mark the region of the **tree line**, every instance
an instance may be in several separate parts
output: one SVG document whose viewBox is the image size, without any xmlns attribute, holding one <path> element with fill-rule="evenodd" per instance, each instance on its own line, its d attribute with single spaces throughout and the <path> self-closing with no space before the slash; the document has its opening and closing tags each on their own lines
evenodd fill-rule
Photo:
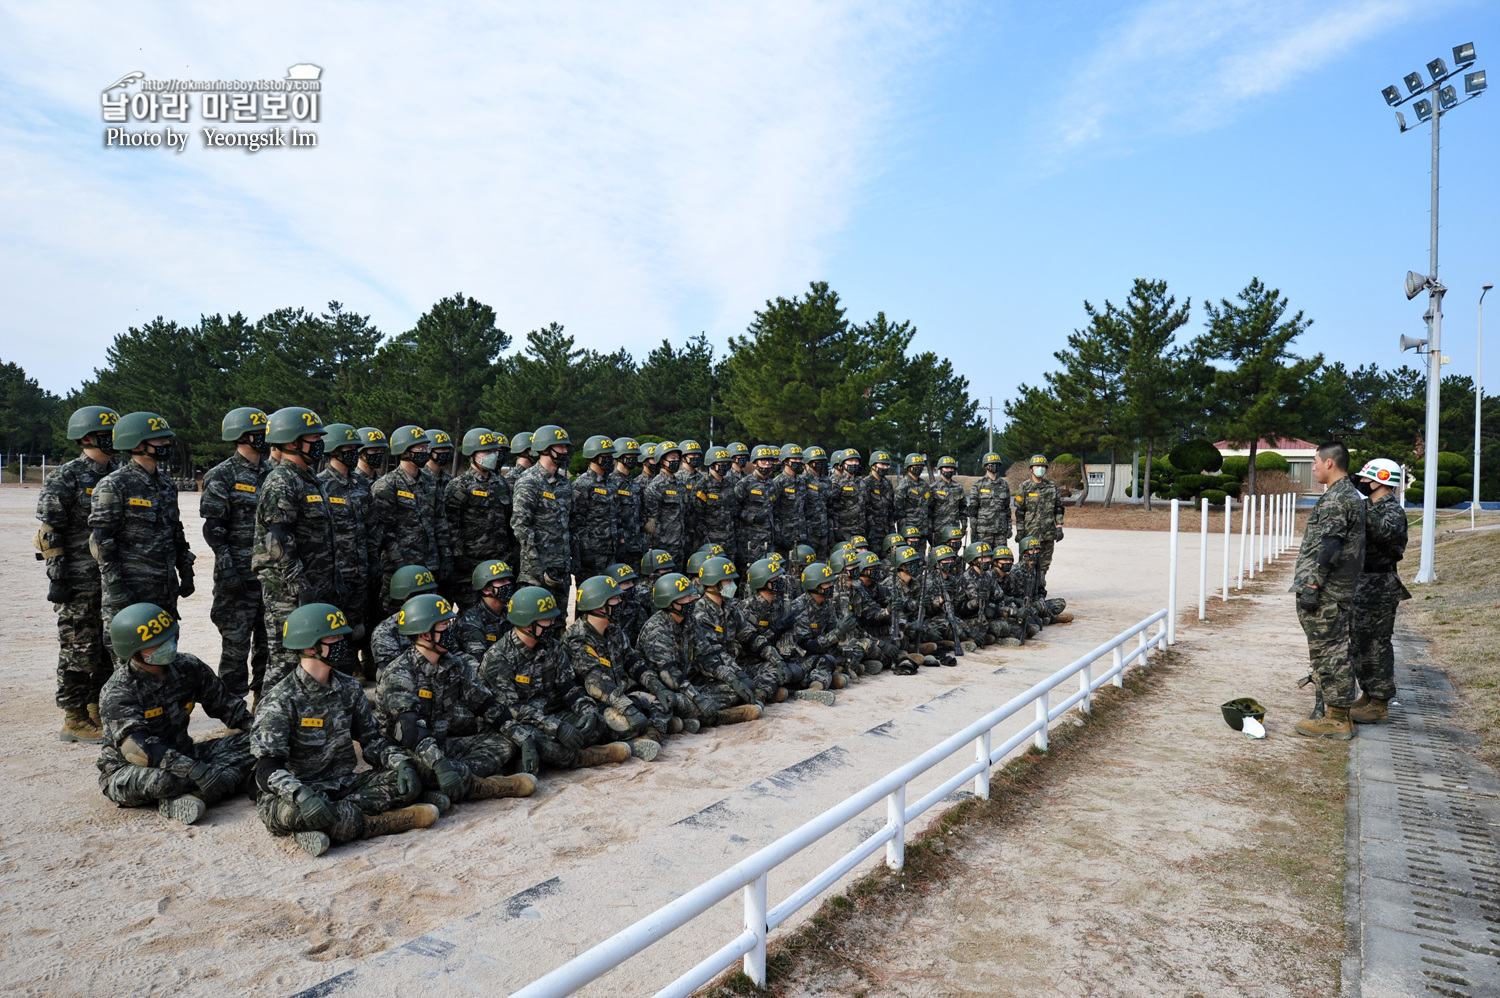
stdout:
<svg viewBox="0 0 1500 998">
<path fill-rule="evenodd" d="M 916 328 L 880 313 L 865 323 L 852 322 L 827 282 L 813 282 L 804 295 L 768 301 L 721 357 L 702 334 L 678 345 L 665 340 L 639 360 L 622 348 L 606 352 L 582 346 L 558 323 L 528 332 L 520 345 L 499 325 L 493 307 L 461 293 L 439 300 L 408 330 L 387 338 L 368 318 L 333 301 L 321 313 L 298 307 L 279 309 L 252 322 L 241 313 L 206 315 L 190 326 L 161 317 L 117 335 L 93 375 L 64 398 L 44 390 L 15 363 L 0 364 L 0 447 L 8 453 L 67 455 L 66 416 L 80 405 L 107 405 L 122 413 L 150 409 L 166 417 L 177 431 L 183 468 L 205 468 L 226 451 L 218 430 L 225 411 L 252 404 L 269 412 L 286 405 L 307 405 L 329 420 L 391 429 L 410 422 L 459 434 L 479 424 L 509 435 L 549 423 L 563 425 L 578 442 L 595 433 L 698 440 L 787 443 L 951 453 L 976 472 L 987 440 L 968 382 L 943 356 L 910 350 Z"/>
<path fill-rule="evenodd" d="M 1139 448 L 1144 462 L 1142 480 L 1151 481 L 1153 459 L 1178 444 L 1193 439 L 1225 440 L 1250 450 L 1245 491 L 1254 493 L 1258 440 L 1299 437 L 1318 442 L 1337 438 L 1365 457 L 1381 456 L 1412 464 L 1425 452 L 1425 373 L 1404 365 L 1390 370 L 1373 363 L 1352 369 L 1317 354 L 1302 356 L 1293 347 L 1313 323 L 1280 292 L 1255 278 L 1231 300 L 1205 303 L 1205 329 L 1194 337 L 1185 332 L 1191 318 L 1191 298 L 1179 304 L 1163 280 L 1136 279 L 1121 304 L 1083 302 L 1085 322 L 1054 355 L 1059 366 L 1045 374 L 1043 385 L 1022 384 L 1004 409 L 1009 421 L 1000 439 L 1006 453 L 1074 451 L 1094 454 L 1113 465 Z M 1474 437 L 1474 381 L 1454 374 L 1443 378 L 1438 451 L 1472 452 Z M 1483 410 L 1481 496 L 1494 497 L 1500 487 L 1500 400 L 1486 395 Z"/>
</svg>

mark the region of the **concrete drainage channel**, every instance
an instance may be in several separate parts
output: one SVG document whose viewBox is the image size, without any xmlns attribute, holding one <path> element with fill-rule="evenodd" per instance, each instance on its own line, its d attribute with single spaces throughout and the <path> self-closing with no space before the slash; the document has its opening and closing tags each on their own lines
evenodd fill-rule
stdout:
<svg viewBox="0 0 1500 998">
<path fill-rule="evenodd" d="M 1500 776 L 1463 750 L 1474 738 L 1448 723 L 1455 695 L 1445 676 L 1429 665 L 1426 641 L 1413 633 L 1398 633 L 1396 647 L 1398 698 L 1389 726 L 1362 726 L 1350 748 L 1346 904 L 1351 946 L 1343 967 L 1344 995 L 1369 998 L 1426 994 L 1467 998 L 1500 994 Z"/>
</svg>

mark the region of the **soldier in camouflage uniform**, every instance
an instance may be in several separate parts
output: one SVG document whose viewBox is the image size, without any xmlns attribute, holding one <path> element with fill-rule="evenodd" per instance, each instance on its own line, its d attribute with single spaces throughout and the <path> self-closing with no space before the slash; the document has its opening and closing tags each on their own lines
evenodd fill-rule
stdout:
<svg viewBox="0 0 1500 998">
<path fill-rule="evenodd" d="M 532 449 L 532 440 L 533 434 L 529 432 L 522 432 L 512 435 L 510 442 L 510 453 L 515 462 L 514 466 L 502 472 L 510 479 L 513 486 L 518 482 L 520 477 L 535 464 L 535 456 Z"/>
<path fill-rule="evenodd" d="M 583 455 L 589 462 L 588 468 L 574 479 L 571 530 L 578 538 L 579 562 L 577 573 L 581 579 L 601 575 L 608 566 L 615 562 L 615 544 L 619 533 L 618 512 L 618 498 L 610 482 L 613 465 L 614 440 L 602 435 L 593 435 L 584 442 Z"/>
<path fill-rule="evenodd" d="M 903 647 L 908 650 L 907 663 L 898 663 L 896 670 L 897 675 L 915 675 L 917 662 L 924 666 L 956 665 L 956 659 L 950 654 L 937 655 L 937 641 L 942 638 L 945 627 L 943 589 L 932 580 L 936 573 L 924 568 L 921 556 L 911 547 L 903 545 L 894 549 L 892 556 L 893 575 L 891 582 L 892 597 L 903 623 L 902 635 Z"/>
<path fill-rule="evenodd" d="M 656 579 L 651 588 L 653 603 L 658 609 L 643 627 L 637 650 L 663 687 L 655 693 L 661 702 L 670 703 L 674 715 L 681 719 L 686 730 L 693 723 L 709 726 L 754 720 L 760 718 L 760 707 L 752 702 L 730 707 L 737 698 L 733 692 L 721 689 L 711 692 L 695 667 L 697 630 L 693 623 L 694 609 L 700 592 L 684 574 L 669 571 Z M 748 682 L 739 682 L 748 691 Z"/>
<path fill-rule="evenodd" d="M 1351 649 L 1352 670 L 1363 694 L 1350 709 L 1350 719 L 1356 723 L 1389 723 L 1388 703 L 1396 694 L 1392 640 L 1396 612 L 1401 601 L 1412 597 L 1397 575 L 1396 567 L 1404 555 L 1408 537 L 1408 520 L 1394 490 L 1401 480 L 1401 467 L 1387 458 L 1369 461 L 1356 476 L 1356 487 L 1371 498 L 1366 510 L 1364 564 L 1354 592 Z"/>
<path fill-rule="evenodd" d="M 642 524 L 640 479 L 631 477 L 641 453 L 641 445 L 635 439 L 628 438 L 615 438 L 614 467 L 608 478 L 608 487 L 615 493 L 617 532 L 614 551 L 618 560 L 627 564 L 635 565 L 647 548 Z"/>
<path fill-rule="evenodd" d="M 524 584 L 542 586 L 552 592 L 561 607 L 567 605 L 573 575 L 579 563 L 579 539 L 572 526 L 573 492 L 565 473 L 571 448 L 569 436 L 561 427 L 549 424 L 536 430 L 532 437 L 532 446 L 537 454 L 537 464 L 515 484 L 512 529 L 520 550 L 519 581 Z"/>
<path fill-rule="evenodd" d="M 816 561 L 802 570 L 801 581 L 803 592 L 791 605 L 795 616 L 792 633 L 794 643 L 808 656 L 827 656 L 833 659 L 833 687 L 839 689 L 841 677 L 847 682 L 858 682 L 858 677 L 864 672 L 863 659 L 864 648 L 854 641 L 857 622 L 851 613 L 840 614 L 834 590 L 837 577 L 830 566 Z"/>
<path fill-rule="evenodd" d="M 382 575 L 380 591 L 388 594 L 394 572 L 403 565 L 422 564 L 432 570 L 441 588 L 452 571 L 452 552 L 444 494 L 436 490 L 432 477 L 423 468 L 429 462 L 430 441 L 426 430 L 414 425 L 399 427 L 392 435 L 389 448 L 398 461 L 397 465 L 374 484 L 372 495 L 375 520 L 380 534 Z M 394 613 L 400 606 L 386 598 L 381 608 L 384 614 Z"/>
<path fill-rule="evenodd" d="M 255 714 L 250 749 L 256 760 L 257 811 L 268 831 L 277 836 L 292 835 L 297 844 L 314 857 L 322 855 L 332 844 L 433 825 L 440 811 L 432 804 L 412 804 L 422 792 L 422 779 L 408 755 L 383 735 L 358 681 L 337 671 L 332 664 L 348 657 L 338 646 L 351 632 L 337 606 L 326 603 L 311 603 L 296 609 L 288 618 L 281 642 L 299 654 L 299 663 L 283 681 L 268 689 Z M 364 760 L 375 768 L 356 773 L 355 741 Z"/>
<path fill-rule="evenodd" d="M 439 591 L 435 575 L 422 565 L 408 565 L 399 569 L 393 575 L 385 599 L 397 608 L 372 628 L 370 641 L 377 681 L 381 672 L 400 654 L 411 647 L 411 642 L 399 632 L 400 609 L 407 599 L 420 593 L 431 593 Z"/>
<path fill-rule="evenodd" d="M 857 552 L 848 588 L 849 608 L 857 623 L 852 640 L 858 645 L 866 673 L 877 673 L 885 668 L 895 668 L 900 657 L 899 634 L 893 636 L 891 615 L 892 597 L 890 590 L 879 581 L 877 574 L 881 564 L 881 557 L 870 551 Z"/>
<path fill-rule="evenodd" d="M 1030 479 L 1014 494 L 1015 512 L 1015 528 L 1018 537 L 1035 537 L 1040 543 L 1039 568 L 1043 576 L 1050 567 L 1055 543 L 1063 538 L 1064 507 L 1054 481 L 1046 477 L 1048 462 L 1043 454 L 1034 454 L 1030 460 Z"/>
<path fill-rule="evenodd" d="M 99 481 L 94 490 L 88 522 L 91 529 L 90 549 L 98 564 L 102 581 L 101 618 L 106 633 L 116 611 L 135 602 L 153 602 L 177 618 L 177 599 L 194 593 L 193 558 L 180 518 L 177 487 L 161 464 L 171 462 L 174 432 L 163 417 L 151 412 L 136 412 L 120 418 L 113 430 L 114 448 L 129 453 L 131 459 Z"/>
<path fill-rule="evenodd" d="M 426 790 L 421 802 L 435 805 L 442 811 L 463 800 L 531 796 L 537 784 L 533 776 L 525 773 L 511 777 L 497 775 L 518 754 L 518 747 L 505 732 L 514 716 L 477 677 L 478 663 L 456 647 L 455 628 L 457 614 L 452 604 L 436 593 L 413 596 L 402 606 L 400 632 L 413 643 L 383 670 L 376 690 L 375 711 L 383 733 L 412 758 Z"/>
<path fill-rule="evenodd" d="M 833 669 L 837 661 L 831 656 L 809 656 L 793 642 L 791 632 L 796 618 L 777 591 L 776 581 L 785 577 L 785 562 L 764 558 L 752 564 L 746 576 L 751 592 L 739 602 L 740 616 L 769 643 L 774 646 L 781 657 L 781 684 L 794 699 L 814 701 L 830 706 L 835 703 Z M 839 676 L 838 686 L 843 686 L 843 679 Z"/>
<path fill-rule="evenodd" d="M 360 439 L 358 430 L 349 424 L 331 424 L 325 428 L 324 443 L 328 466 L 316 476 L 325 491 L 328 513 L 333 524 L 339 584 L 345 594 L 342 599 L 347 620 L 353 631 L 350 644 L 364 661 L 364 677 L 373 680 L 375 676 L 374 664 L 368 649 L 371 564 L 378 563 L 378 545 L 370 525 L 373 515 L 373 496 L 357 472 Z M 351 675 L 356 672 L 351 658 Z"/>
<path fill-rule="evenodd" d="M 734 600 L 739 573 L 728 559 L 717 557 L 707 558 L 697 577 L 704 596 L 695 604 L 691 620 L 694 667 L 703 680 L 699 687 L 716 698 L 721 708 L 742 704 L 779 702 L 787 697 L 781 685 L 781 657 L 774 645 L 740 614 Z"/>
<path fill-rule="evenodd" d="M 866 524 L 861 487 L 860 464 L 861 458 L 857 450 L 847 449 L 836 453 L 838 457 L 827 500 L 831 537 L 830 553 L 840 543 L 865 532 Z"/>
<path fill-rule="evenodd" d="M 739 480 L 734 491 L 738 522 L 737 543 L 741 558 L 745 560 L 757 560 L 775 551 L 778 532 L 776 522 L 777 491 L 771 480 L 780 459 L 779 448 L 761 443 L 754 448 L 754 470 Z"/>
<path fill-rule="evenodd" d="M 424 469 L 432 478 L 439 495 L 443 495 L 454 476 L 452 472 L 453 463 L 454 445 L 451 435 L 443 430 L 429 428 L 427 432 L 431 445 L 428 461 Z"/>
<path fill-rule="evenodd" d="M 871 473 L 860 480 L 860 501 L 865 527 L 855 533 L 868 537 L 880 537 L 895 530 L 896 514 L 894 500 L 895 484 L 888 477 L 893 463 L 889 452 L 877 449 L 870 454 Z"/>
<path fill-rule="evenodd" d="M 512 484 L 500 473 L 509 441 L 503 435 L 483 427 L 468 430 L 462 441 L 462 453 L 469 458 L 469 470 L 448 482 L 444 499 L 455 585 L 462 581 L 462 591 L 455 601 L 465 610 L 473 606 L 479 595 L 470 585 L 475 568 L 482 562 L 495 558 L 510 563 L 515 556 L 510 527 L 513 510 Z"/>
<path fill-rule="evenodd" d="M 690 493 L 697 491 L 706 474 L 704 469 L 705 455 L 702 445 L 695 440 L 687 439 L 681 442 L 683 465 L 677 477 Z"/>
<path fill-rule="evenodd" d="M 930 484 L 929 524 L 934 536 L 944 527 L 959 527 L 957 548 L 963 548 L 962 539 L 968 530 L 968 504 L 961 484 L 955 480 L 957 465 L 956 459 L 950 455 L 942 455 L 937 464 L 938 480 Z"/>
<path fill-rule="evenodd" d="M 375 427 L 360 427 L 358 433 L 361 443 L 356 474 L 367 491 L 372 491 L 375 481 L 384 474 L 389 450 L 389 443 L 383 431 Z"/>
<path fill-rule="evenodd" d="M 97 718 L 100 689 L 114 668 L 100 621 L 100 569 L 89 548 L 92 496 L 99 482 L 118 467 L 110 455 L 113 450 L 112 431 L 119 414 L 105 407 L 89 406 L 76 410 L 69 419 L 68 438 L 79 442 L 83 454 L 48 474 L 39 495 L 36 516 L 43 523 L 36 536 L 37 558 L 46 563 L 48 594 L 58 618 L 59 647 L 56 704 L 65 714 L 59 740 L 97 743 L 104 735 Z"/>
<path fill-rule="evenodd" d="M 379 558 L 383 543 L 382 530 L 374 503 L 374 484 L 384 474 L 388 457 L 389 443 L 383 431 L 369 426 L 358 429 L 361 445 L 358 465 L 353 475 L 369 498 L 369 510 L 366 520 L 366 530 L 369 535 L 367 548 L 370 553 L 370 560 L 366 567 L 367 588 L 364 618 L 368 622 L 380 619 L 383 614 L 383 567 Z M 368 634 L 360 653 L 362 657 L 369 658 L 369 641 Z"/>
<path fill-rule="evenodd" d="M 637 479 L 637 489 L 643 504 L 646 490 L 651 482 L 658 475 L 659 456 L 659 443 L 643 443 L 641 447 L 640 464 L 641 471 Z M 644 511 L 642 521 L 644 530 Z"/>
<path fill-rule="evenodd" d="M 658 447 L 661 469 L 645 489 L 642 506 L 646 532 L 653 547 L 668 551 L 676 562 L 681 563 L 687 558 L 688 528 L 687 515 L 690 492 L 677 476 L 681 465 L 681 450 L 675 442 L 665 441 Z"/>
<path fill-rule="evenodd" d="M 738 556 L 737 533 L 737 510 L 735 493 L 727 478 L 731 463 L 729 452 L 723 448 L 713 450 L 708 472 L 702 476 L 692 497 L 689 520 L 693 527 L 692 542 L 699 547 L 708 544 L 718 544 L 733 561 Z"/>
<path fill-rule="evenodd" d="M 204 539 L 215 554 L 213 600 L 210 617 L 222 636 L 218 675 L 230 692 L 239 697 L 260 692 L 269 655 L 260 584 L 251 567 L 255 530 L 255 517 L 260 489 L 271 469 L 266 459 L 270 448 L 265 439 L 267 414 L 254 407 L 239 407 L 226 414 L 221 425 L 221 439 L 235 442 L 235 452 L 204 474 L 200 502 Z"/>
<path fill-rule="evenodd" d="M 505 615 L 506 607 L 515 588 L 514 572 L 508 563 L 497 559 L 489 559 L 477 565 L 471 574 L 471 590 L 475 595 L 475 600 L 459 617 L 455 625 L 454 647 L 470 656 L 476 663 L 481 662 L 489 647 L 500 640 L 511 627 Z"/>
<path fill-rule="evenodd" d="M 1296 593 L 1297 614 L 1307 636 L 1313 679 L 1327 707 L 1326 717 L 1299 720 L 1295 730 L 1310 737 L 1350 738 L 1354 735 L 1348 712 L 1354 701 L 1355 680 L 1350 661 L 1350 630 L 1356 586 L 1365 561 L 1366 505 L 1348 475 L 1348 449 L 1341 441 L 1320 445 L 1313 462 L 1313 479 L 1325 487 L 1306 524 L 1290 591 Z"/>
<path fill-rule="evenodd" d="M 770 485 L 776 496 L 774 513 L 776 549 L 791 554 L 799 544 L 805 543 L 806 537 L 804 512 L 806 485 L 801 476 L 804 466 L 802 450 L 798 444 L 788 443 L 780 448 L 779 457 L 782 464 L 782 471 L 772 479 Z"/>
<path fill-rule="evenodd" d="M 993 549 L 985 542 L 977 541 L 965 546 L 962 557 L 966 567 L 957 575 L 953 606 L 964 640 L 976 648 L 995 644 L 1020 644 L 1013 634 L 1003 601 L 1003 593 L 996 593 L 998 578 L 992 569 Z"/>
<path fill-rule="evenodd" d="M 105 738 L 97 765 L 101 790 L 107 799 L 123 807 L 156 806 L 162 816 L 192 825 L 210 805 L 242 790 L 253 764 L 247 732 L 252 720 L 241 699 L 228 690 L 200 658 L 177 650 L 178 622 L 156 604 L 140 603 L 119 610 L 112 622 L 112 644 L 122 663 L 102 688 L 100 706 Z M 231 729 L 232 733 L 196 742 L 188 735 L 189 718 L 196 704 Z"/>
<path fill-rule="evenodd" d="M 1021 539 L 1021 563 L 1006 574 L 1005 585 L 1007 594 L 1021 602 L 1026 609 L 1029 621 L 1039 626 L 1070 623 L 1074 617 L 1065 611 L 1066 599 L 1047 596 L 1046 575 L 1040 566 L 1043 545 L 1036 538 L 1026 537 Z"/>
<path fill-rule="evenodd" d="M 290 614 L 298 607 L 313 602 L 346 604 L 348 594 L 340 579 L 335 532 L 326 492 L 313 471 L 322 457 L 324 425 L 311 409 L 288 407 L 276 411 L 268 418 L 267 441 L 281 449 L 281 459 L 265 480 L 258 499 L 252 568 L 260 577 L 267 632 L 272 637 L 270 659 L 262 685 L 262 695 L 297 667 L 297 650 L 277 641 Z M 350 642 L 342 642 L 339 650 L 352 656 L 338 666 L 352 673 L 356 659 Z"/>
<path fill-rule="evenodd" d="M 803 498 L 804 539 L 814 550 L 819 560 L 827 559 L 832 540 L 828 503 L 833 491 L 832 481 L 828 474 L 828 454 L 821 446 L 812 445 L 804 449 L 802 454 L 807 469 L 801 476 L 804 487 Z"/>
<path fill-rule="evenodd" d="M 974 540 L 986 543 L 996 550 L 1006 545 L 1011 534 L 1011 495 L 1008 483 L 1000 474 L 1000 454 L 991 452 L 984 455 L 984 473 L 971 487 L 968 499 L 968 508 Z"/>
<path fill-rule="evenodd" d="M 896 529 L 911 539 L 911 544 L 919 553 L 923 552 L 927 538 L 933 527 L 930 520 L 930 509 L 931 493 L 928 483 L 924 480 L 925 460 L 921 454 L 908 453 L 903 461 L 904 473 L 899 483 L 894 486 L 893 501 L 896 519 Z"/>
<path fill-rule="evenodd" d="M 616 581 L 609 575 L 588 577 L 580 586 L 576 606 L 578 617 L 567 629 L 562 640 L 578 682 L 599 705 L 605 725 L 620 739 L 629 744 L 633 755 L 645 761 L 654 761 L 667 734 L 683 731 L 683 722 L 673 716 L 671 701 L 658 677 L 635 651 L 614 619 L 623 602 Z M 651 690 L 662 690 L 664 698 L 656 697 Z"/>
<path fill-rule="evenodd" d="M 731 456 L 731 467 L 726 476 L 726 480 L 732 488 L 743 477 L 748 474 L 751 462 L 750 457 L 750 448 L 742 442 L 736 441 L 727 445 L 725 449 Z"/>
<path fill-rule="evenodd" d="M 481 680 L 515 715 L 506 732 L 521 749 L 521 770 L 534 773 L 541 762 L 566 769 L 626 761 L 631 747 L 613 739 L 596 702 L 576 681 L 574 670 L 561 641 L 561 612 L 553 595 L 543 587 L 527 586 L 516 590 L 506 611 L 513 628 L 487 652 L 481 667 Z"/>
</svg>

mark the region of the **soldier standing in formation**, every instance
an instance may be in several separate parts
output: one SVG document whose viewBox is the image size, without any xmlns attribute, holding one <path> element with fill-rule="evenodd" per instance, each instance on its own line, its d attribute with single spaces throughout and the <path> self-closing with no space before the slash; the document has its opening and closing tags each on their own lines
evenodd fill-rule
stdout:
<svg viewBox="0 0 1500 998">
<path fill-rule="evenodd" d="M 828 454 L 822 446 L 812 445 L 804 449 L 802 456 L 807 470 L 803 474 L 803 517 L 805 538 L 819 560 L 826 559 L 831 543 L 828 501 L 832 491 L 832 485 L 828 473 Z"/>
<path fill-rule="evenodd" d="M 604 435 L 592 435 L 584 442 L 583 455 L 589 463 L 587 469 L 574 479 L 572 487 L 573 502 L 571 530 L 578 536 L 579 562 L 577 573 L 580 579 L 592 578 L 603 574 L 609 565 L 615 562 L 615 544 L 619 533 L 617 496 L 610 482 L 613 467 L 615 442 Z"/>
<path fill-rule="evenodd" d="M 984 454 L 983 465 L 984 473 L 971 487 L 968 503 L 968 512 L 971 520 L 974 540 L 988 544 L 995 550 L 1005 547 L 1011 534 L 1012 500 L 1009 486 L 1000 473 L 1001 455 L 992 452 Z"/>
<path fill-rule="evenodd" d="M 260 583 L 252 568 L 257 510 L 260 490 L 271 468 L 266 460 L 271 449 L 266 441 L 267 415 L 255 407 L 239 407 L 226 414 L 221 425 L 221 439 L 234 442 L 235 452 L 204 474 L 200 502 L 203 537 L 214 553 L 213 596 L 210 618 L 222 636 L 218 676 L 232 694 L 239 697 L 261 691 L 269 654 Z"/>
<path fill-rule="evenodd" d="M 904 471 L 900 484 L 895 487 L 893 498 L 897 531 L 911 538 L 910 542 L 920 554 L 925 550 L 926 541 L 934 528 L 930 521 L 931 492 L 924 478 L 925 458 L 919 453 L 908 453 L 903 460 Z M 934 544 L 943 543 L 938 539 L 933 539 Z M 865 536 L 881 536 L 878 534 L 866 534 Z"/>
<path fill-rule="evenodd" d="M 550 424 L 537 429 L 531 436 L 530 445 L 537 455 L 537 464 L 516 482 L 512 528 L 520 550 L 519 578 L 522 583 L 549 589 L 560 606 L 566 606 L 571 591 L 571 577 L 576 570 L 579 558 L 578 539 L 570 528 L 574 493 L 565 473 L 571 449 L 570 437 L 562 427 Z"/>
<path fill-rule="evenodd" d="M 638 479 L 632 477 L 641 454 L 641 445 L 632 437 L 615 438 L 614 465 L 608 479 L 608 486 L 615 494 L 617 531 L 615 546 L 617 561 L 633 566 L 637 565 L 646 548 L 641 514 L 642 488 Z"/>
<path fill-rule="evenodd" d="M 1354 590 L 1351 653 L 1354 675 L 1361 689 L 1361 697 L 1352 706 L 1348 715 L 1356 723 L 1389 724 L 1388 705 L 1395 695 L 1393 636 L 1395 617 L 1400 602 L 1412 597 L 1395 572 L 1404 555 L 1408 537 L 1408 520 L 1395 491 L 1402 474 L 1400 466 L 1390 459 L 1378 458 L 1367 463 L 1358 474 L 1355 486 L 1371 499 L 1365 511 L 1365 545 L 1363 566 Z"/>
<path fill-rule="evenodd" d="M 466 610 L 480 597 L 470 584 L 476 567 L 482 562 L 495 558 L 508 562 L 515 558 L 510 526 L 513 513 L 512 483 L 501 473 L 508 442 L 504 435 L 483 427 L 467 430 L 462 441 L 462 454 L 469 459 L 469 469 L 447 483 L 444 500 L 451 549 L 453 583 L 459 608 Z"/>
<path fill-rule="evenodd" d="M 430 437 L 424 428 L 410 424 L 396 429 L 390 440 L 390 453 L 397 458 L 397 465 L 374 484 L 372 494 L 376 518 L 381 526 L 381 594 L 388 594 L 393 574 L 402 566 L 420 564 L 432 570 L 441 588 L 452 574 L 451 547 L 443 496 L 423 467 L 429 462 Z M 399 606 L 385 596 L 381 610 L 386 614 L 395 613 Z"/>
<path fill-rule="evenodd" d="M 956 482 L 957 460 L 950 455 L 942 455 L 937 463 L 938 480 L 930 485 L 930 503 L 929 520 L 934 537 L 934 543 L 956 543 L 958 549 L 963 546 L 962 539 L 968 531 L 968 504 L 961 484 Z M 955 527 L 959 530 L 955 538 L 937 541 L 936 536 L 942 529 Z"/>
<path fill-rule="evenodd" d="M 378 531 L 374 522 L 373 495 L 357 471 L 361 441 L 359 430 L 349 424 L 337 423 L 325 427 L 324 444 L 327 466 L 317 477 L 325 492 L 329 516 L 333 526 L 337 568 L 337 591 L 342 592 L 340 602 L 352 631 L 350 647 L 365 663 L 365 677 L 374 680 L 375 672 L 368 647 L 369 608 L 372 579 L 378 582 L 379 574 L 371 575 L 371 564 L 378 564 Z"/>
<path fill-rule="evenodd" d="M 670 552 L 675 563 L 683 563 L 687 556 L 687 515 L 689 491 L 678 478 L 681 462 L 681 449 L 674 441 L 663 441 L 656 450 L 660 460 L 660 471 L 646 488 L 643 500 L 643 513 L 648 539 L 652 546 Z"/>
<path fill-rule="evenodd" d="M 1047 477 L 1048 461 L 1043 454 L 1034 454 L 1030 460 L 1030 478 L 1015 494 L 1015 528 L 1018 537 L 1033 537 L 1041 544 L 1037 567 L 1044 577 L 1050 566 L 1055 543 L 1063 537 L 1063 523 L 1064 507 L 1054 481 Z"/>
</svg>

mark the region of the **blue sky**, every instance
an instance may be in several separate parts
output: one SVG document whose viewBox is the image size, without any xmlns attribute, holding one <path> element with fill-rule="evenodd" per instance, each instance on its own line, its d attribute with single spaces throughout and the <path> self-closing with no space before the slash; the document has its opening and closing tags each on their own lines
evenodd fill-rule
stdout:
<svg viewBox="0 0 1500 998">
<path fill-rule="evenodd" d="M 1231 297 L 1254 275 L 1279 288 L 1315 322 L 1300 348 L 1348 363 L 1399 364 L 1398 335 L 1420 335 L 1423 306 L 1400 293 L 1406 269 L 1426 270 L 1429 148 L 1427 127 L 1401 136 L 1378 91 L 1461 42 L 1475 42 L 1481 66 L 1500 74 L 1500 7 L 1478 2 L 1194 2 L 1126 4 L 790 3 L 723 5 L 488 5 L 471 14 L 416 4 L 257 5 L 255 11 L 57 3 L 0 10 L 0 352 L 61 393 L 89 374 L 115 333 L 159 315 L 191 323 L 201 314 L 342 301 L 394 334 L 436 299 L 460 290 L 492 304 L 512 335 L 559 320 L 585 345 L 636 352 L 704 330 L 722 347 L 765 299 L 829 279 L 859 320 L 880 311 L 918 326 L 917 347 L 952 356 L 982 402 L 1039 380 L 1088 300 L 1122 299 L 1134 277 L 1164 278 L 1196 307 L 1192 331 L 1201 330 L 1203 300 Z M 277 78 L 301 61 L 325 67 L 320 149 L 255 153 L 201 148 L 196 103 L 189 151 L 103 149 L 99 91 L 131 69 L 153 77 Z M 1444 117 L 1442 260 L 1449 372 L 1472 374 L 1478 285 L 1500 277 L 1497 92 Z M 1486 370 L 1487 384 L 1500 379 L 1500 298 Z"/>
</svg>

